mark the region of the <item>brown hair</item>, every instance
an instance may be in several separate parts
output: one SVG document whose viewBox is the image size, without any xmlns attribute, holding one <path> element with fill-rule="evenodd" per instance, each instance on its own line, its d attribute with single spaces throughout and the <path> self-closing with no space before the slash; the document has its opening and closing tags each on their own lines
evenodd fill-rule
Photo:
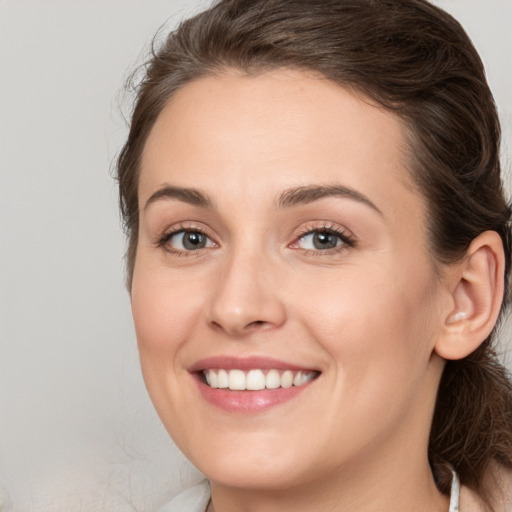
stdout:
<svg viewBox="0 0 512 512">
<path fill-rule="evenodd" d="M 222 0 L 206 11 L 185 21 L 168 36 L 146 65 L 145 75 L 138 88 L 129 137 L 118 159 L 118 174 L 121 209 L 129 241 L 127 256 L 128 281 L 130 285 L 136 253 L 138 230 L 138 210 L 137 193 L 140 159 L 150 130 L 161 111 L 176 90 L 198 77 L 234 68 L 249 74 L 284 67 L 312 70 L 343 86 L 358 90 L 400 116 L 408 133 L 411 173 L 418 188 L 428 203 L 429 242 L 434 259 L 441 263 L 455 262 L 463 256 L 471 241 L 483 231 L 494 230 L 501 236 L 506 256 L 506 300 L 511 257 L 510 211 L 502 190 L 499 159 L 500 131 L 496 110 L 480 58 L 460 24 L 445 12 L 422 0 Z M 474 489 L 489 503 L 483 476 L 493 460 L 512 469 L 512 388 L 506 371 L 498 361 L 492 345 L 494 332 L 476 351 L 463 360 L 447 362 L 440 385 L 429 445 L 429 457 L 438 486 L 442 492 L 449 493 L 451 475 L 445 468 L 448 463 L 458 472 L 462 483 Z"/>
</svg>

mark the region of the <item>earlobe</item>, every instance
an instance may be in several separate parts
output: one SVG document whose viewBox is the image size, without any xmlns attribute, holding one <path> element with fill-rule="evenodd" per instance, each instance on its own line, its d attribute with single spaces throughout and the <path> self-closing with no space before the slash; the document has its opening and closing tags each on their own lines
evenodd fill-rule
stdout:
<svg viewBox="0 0 512 512">
<path fill-rule="evenodd" d="M 436 342 L 435 350 L 438 355 L 446 359 L 460 359 L 465 357 L 475 350 L 485 340 L 492 330 L 497 320 L 503 299 L 504 289 L 504 270 L 505 264 L 503 246 L 500 236 L 495 231 L 486 231 L 473 240 L 468 249 L 465 257 L 461 263 L 448 270 L 451 293 L 451 301 L 449 310 L 445 312 L 441 335 Z"/>
</svg>

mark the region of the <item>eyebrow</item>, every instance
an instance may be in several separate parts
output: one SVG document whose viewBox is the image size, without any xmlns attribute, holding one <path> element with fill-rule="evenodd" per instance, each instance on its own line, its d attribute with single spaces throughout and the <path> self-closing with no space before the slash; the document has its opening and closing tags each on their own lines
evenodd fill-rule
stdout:
<svg viewBox="0 0 512 512">
<path fill-rule="evenodd" d="M 349 187 L 337 184 L 335 185 L 310 185 L 291 188 L 281 193 L 278 198 L 277 205 L 282 208 L 311 203 L 318 200 L 330 197 L 337 197 L 348 198 L 363 203 L 382 215 L 380 209 L 368 198 L 363 194 Z M 168 185 L 166 184 L 153 193 L 146 202 L 144 206 L 144 210 L 148 208 L 151 204 L 163 199 L 176 199 L 191 205 L 209 209 L 213 209 L 214 205 L 208 195 L 196 189 Z"/>
<path fill-rule="evenodd" d="M 153 193 L 146 202 L 144 206 L 144 210 L 148 208 L 151 204 L 163 199 L 176 199 L 191 205 L 209 209 L 213 208 L 213 201 L 208 196 L 208 195 L 196 189 L 173 186 L 166 184 Z"/>
<path fill-rule="evenodd" d="M 383 215 L 381 211 L 368 197 L 354 189 L 346 186 L 336 184 L 334 185 L 311 185 L 292 188 L 285 191 L 279 196 L 278 203 L 279 207 L 288 207 L 303 204 L 307 204 L 322 199 L 330 197 L 337 197 L 348 198 L 357 201 L 366 205 L 373 209 L 381 215 Z"/>
</svg>

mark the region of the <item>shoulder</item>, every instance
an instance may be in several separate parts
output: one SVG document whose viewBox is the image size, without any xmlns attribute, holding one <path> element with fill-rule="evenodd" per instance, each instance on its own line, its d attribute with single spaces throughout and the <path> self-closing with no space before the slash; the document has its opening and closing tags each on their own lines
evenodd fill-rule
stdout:
<svg viewBox="0 0 512 512">
<path fill-rule="evenodd" d="M 512 512 L 512 470 L 503 467 L 496 464 L 486 478 L 486 486 L 489 490 L 489 494 L 494 512 Z M 487 512 L 487 509 L 478 495 L 467 487 L 462 485 L 460 495 L 460 508 L 461 512 Z"/>
<path fill-rule="evenodd" d="M 205 512 L 207 506 L 210 499 L 210 488 L 208 483 L 206 480 L 196 485 L 185 490 L 164 506 L 157 512 Z"/>
</svg>

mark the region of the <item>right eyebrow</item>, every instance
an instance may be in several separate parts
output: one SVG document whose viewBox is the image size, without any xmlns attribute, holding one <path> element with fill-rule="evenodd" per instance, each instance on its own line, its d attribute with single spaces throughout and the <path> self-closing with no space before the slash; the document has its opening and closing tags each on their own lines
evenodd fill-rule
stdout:
<svg viewBox="0 0 512 512">
<path fill-rule="evenodd" d="M 172 199 L 176 199 L 191 205 L 209 209 L 213 208 L 213 202 L 206 194 L 196 189 L 173 186 L 165 184 L 153 193 L 146 202 L 143 209 L 145 210 L 152 204 L 161 200 Z"/>
</svg>

